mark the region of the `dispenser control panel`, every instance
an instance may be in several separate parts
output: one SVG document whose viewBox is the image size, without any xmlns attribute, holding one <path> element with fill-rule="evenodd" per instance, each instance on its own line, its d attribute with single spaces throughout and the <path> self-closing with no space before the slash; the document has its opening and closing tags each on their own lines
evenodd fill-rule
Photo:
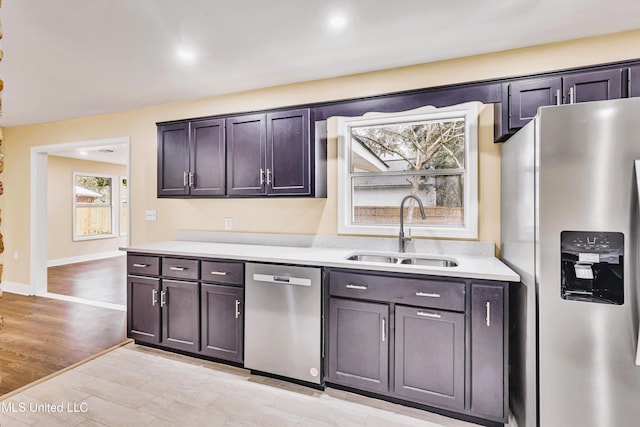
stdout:
<svg viewBox="0 0 640 427">
<path fill-rule="evenodd" d="M 561 236 L 561 295 L 563 299 L 597 303 L 614 304 L 620 305 L 624 303 L 624 234 L 616 232 L 577 231 L 562 231 Z"/>
</svg>

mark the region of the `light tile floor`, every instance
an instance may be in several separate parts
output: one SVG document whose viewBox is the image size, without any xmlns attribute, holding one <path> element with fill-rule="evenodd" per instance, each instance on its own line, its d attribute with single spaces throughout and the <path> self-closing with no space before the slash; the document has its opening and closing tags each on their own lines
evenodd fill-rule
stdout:
<svg viewBox="0 0 640 427">
<path fill-rule="evenodd" d="M 359 426 L 382 427 L 392 426 L 459 427 L 476 425 L 411 408 L 332 389 L 321 391 L 269 378 L 252 375 L 246 370 L 155 350 L 133 344 L 128 344 L 0 401 L 0 423 L 1 427 L 24 426 L 163 426 Z"/>
</svg>

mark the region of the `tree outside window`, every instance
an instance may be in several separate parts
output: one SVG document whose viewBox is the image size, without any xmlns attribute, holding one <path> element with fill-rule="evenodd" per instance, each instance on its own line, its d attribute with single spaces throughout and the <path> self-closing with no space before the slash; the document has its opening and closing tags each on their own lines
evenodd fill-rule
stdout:
<svg viewBox="0 0 640 427">
<path fill-rule="evenodd" d="M 477 229 L 477 110 L 471 106 L 455 109 L 437 109 L 429 107 L 404 113 L 384 113 L 366 114 L 360 117 L 339 119 L 339 130 L 341 149 L 339 199 L 339 232 L 354 234 L 395 234 L 401 213 L 416 235 L 443 237 L 476 237 Z M 416 211 L 417 205 L 411 198 L 400 213 L 400 202 L 407 195 L 418 196 L 425 206 L 426 219 L 422 220 Z"/>
</svg>

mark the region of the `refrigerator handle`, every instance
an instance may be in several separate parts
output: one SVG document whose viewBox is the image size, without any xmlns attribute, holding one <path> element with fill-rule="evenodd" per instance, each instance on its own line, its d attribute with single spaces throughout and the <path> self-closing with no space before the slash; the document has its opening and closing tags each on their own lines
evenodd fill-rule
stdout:
<svg viewBox="0 0 640 427">
<path fill-rule="evenodd" d="M 636 181 L 638 193 L 638 197 L 640 201 L 640 160 L 635 160 L 635 167 Z M 636 353 L 635 364 L 640 367 L 640 327 L 639 327 Z"/>
</svg>

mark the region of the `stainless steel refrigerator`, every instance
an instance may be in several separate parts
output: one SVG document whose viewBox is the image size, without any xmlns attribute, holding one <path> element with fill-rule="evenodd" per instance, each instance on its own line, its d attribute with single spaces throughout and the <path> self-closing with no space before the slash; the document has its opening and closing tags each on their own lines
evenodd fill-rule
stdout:
<svg viewBox="0 0 640 427">
<path fill-rule="evenodd" d="M 521 283 L 513 288 L 510 317 L 514 322 L 510 335 L 512 346 L 510 360 L 511 409 L 520 427 L 542 426 L 547 427 L 619 427 L 640 425 L 640 368 L 637 364 L 638 344 L 640 257 L 638 174 L 636 163 L 640 158 L 640 98 L 630 98 L 541 108 L 536 118 L 501 146 L 502 199 L 501 222 L 501 259 L 521 275 Z"/>
</svg>

